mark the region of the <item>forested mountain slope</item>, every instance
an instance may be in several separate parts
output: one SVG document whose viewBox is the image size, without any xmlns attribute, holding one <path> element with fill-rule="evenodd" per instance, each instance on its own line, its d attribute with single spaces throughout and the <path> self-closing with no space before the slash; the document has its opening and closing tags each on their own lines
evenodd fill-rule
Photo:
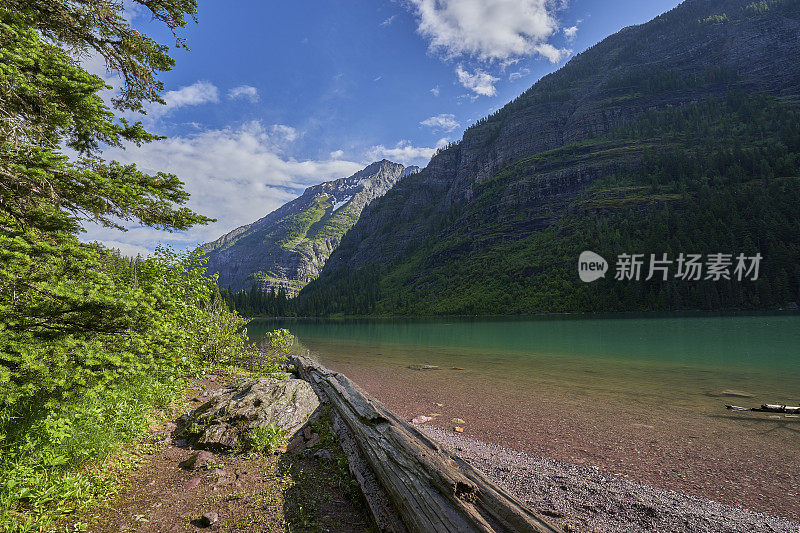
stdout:
<svg viewBox="0 0 800 533">
<path fill-rule="evenodd" d="M 574 311 L 699 309 L 780 307 L 799 299 L 800 280 L 800 1 L 689 0 L 644 25 L 626 28 L 579 55 L 494 114 L 469 128 L 459 143 L 439 152 L 422 172 L 404 180 L 367 208 L 326 264 L 320 278 L 303 289 L 297 306 L 300 314 L 361 313 L 513 313 Z M 759 281 L 614 280 L 613 269 L 606 278 L 587 285 L 577 278 L 577 259 L 582 250 L 593 250 L 612 262 L 620 253 L 667 254 L 674 259 L 679 253 L 763 255 Z"/>
<path fill-rule="evenodd" d="M 292 296 L 305 284 L 316 277 L 330 254 L 337 246 L 342 236 L 358 219 L 364 207 L 376 198 L 384 194 L 401 178 L 416 171 L 417 166 L 406 169 L 403 165 L 384 160 L 371 164 L 354 175 L 307 188 L 304 194 L 253 223 L 236 229 L 203 248 L 208 262 L 208 274 L 219 274 L 219 287 L 237 292 L 255 285 L 264 288 L 283 289 Z"/>
</svg>

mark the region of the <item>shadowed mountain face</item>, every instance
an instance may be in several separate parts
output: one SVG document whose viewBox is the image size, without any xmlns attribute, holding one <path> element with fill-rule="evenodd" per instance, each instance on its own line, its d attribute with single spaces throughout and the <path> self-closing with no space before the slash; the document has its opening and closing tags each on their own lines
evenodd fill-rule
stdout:
<svg viewBox="0 0 800 533">
<path fill-rule="evenodd" d="M 237 292 L 255 284 L 265 288 L 284 288 L 289 295 L 295 294 L 299 289 L 318 275 L 329 255 L 338 245 L 343 235 L 358 219 L 364 207 L 376 198 L 383 195 L 400 179 L 420 169 L 383 160 L 373 163 L 352 176 L 310 187 L 299 197 L 251 224 L 236 229 L 204 247 L 205 256 L 208 260 L 208 274 L 219 274 L 219 286 Z"/>
<path fill-rule="evenodd" d="M 330 258 L 320 278 L 301 292 L 300 313 L 515 313 L 553 311 L 630 310 L 777 306 L 800 298 L 800 251 L 790 243 L 800 242 L 796 205 L 799 200 L 800 138 L 796 121 L 800 96 L 800 2 L 785 0 L 689 0 L 648 23 L 624 29 L 570 60 L 562 69 L 545 77 L 511 103 L 469 128 L 459 143 L 440 151 L 423 171 L 404 180 L 367 209 Z M 575 267 L 579 253 L 586 248 L 614 258 L 620 253 L 762 253 L 766 259 L 759 284 L 654 282 L 635 285 L 602 280 L 590 285 L 579 283 Z M 347 307 L 336 296 L 356 289 L 364 293 L 359 309 Z"/>
</svg>

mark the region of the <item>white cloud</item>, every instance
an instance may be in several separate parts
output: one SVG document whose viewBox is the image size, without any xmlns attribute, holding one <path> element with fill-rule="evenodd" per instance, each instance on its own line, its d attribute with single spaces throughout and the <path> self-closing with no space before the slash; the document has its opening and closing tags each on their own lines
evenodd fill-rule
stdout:
<svg viewBox="0 0 800 533">
<path fill-rule="evenodd" d="M 134 226 L 127 233 L 89 225 L 83 241 L 99 241 L 118 248 L 124 245 L 137 249 L 153 250 L 158 242 L 169 243 L 180 249 L 192 248 L 198 244 L 211 241 L 236 227 L 253 222 L 296 196 L 307 186 L 325 181 L 348 176 L 364 167 L 362 163 L 336 159 L 324 160 L 298 160 L 284 155 L 275 148 L 275 132 L 297 131 L 287 125 L 277 129 L 264 127 L 260 122 L 250 122 L 240 127 L 206 131 L 147 144 L 140 147 L 128 146 L 126 150 L 112 148 L 104 151 L 104 157 L 126 163 L 134 162 L 143 170 L 149 172 L 162 171 L 176 173 L 185 183 L 185 189 L 192 195 L 187 206 L 198 212 L 217 219 L 215 223 L 172 234 L 145 227 Z"/>
<path fill-rule="evenodd" d="M 397 15 L 392 15 L 386 19 L 381 22 L 380 25 L 382 27 L 386 27 L 392 24 L 392 22 L 396 19 Z"/>
<path fill-rule="evenodd" d="M 242 85 L 231 89 L 228 93 L 228 97 L 232 99 L 245 99 L 253 103 L 259 101 L 259 96 L 257 88 L 252 86 L 246 85 Z"/>
<path fill-rule="evenodd" d="M 122 256 L 135 257 L 138 255 L 145 257 L 149 256 L 153 252 L 148 248 L 141 246 L 134 245 L 124 242 L 112 240 L 108 240 L 100 242 L 108 248 L 119 250 Z"/>
<path fill-rule="evenodd" d="M 438 85 L 437 86 L 431 89 L 430 88 L 430 92 L 435 96 L 438 97 L 440 93 L 440 89 Z"/>
<path fill-rule="evenodd" d="M 509 81 L 513 81 L 524 77 L 530 74 L 530 70 L 527 68 L 523 67 L 518 70 L 519 71 L 511 72 L 509 75 Z"/>
<path fill-rule="evenodd" d="M 377 82 L 381 80 L 382 78 L 382 76 L 378 76 L 373 79 L 373 82 Z"/>
<path fill-rule="evenodd" d="M 148 120 L 153 121 L 158 119 L 179 108 L 189 106 L 195 106 L 210 103 L 215 103 L 219 101 L 219 95 L 217 87 L 210 83 L 205 81 L 198 81 L 193 84 L 176 90 L 167 91 L 163 96 L 166 105 L 155 103 L 146 104 L 145 108 Z M 141 114 L 135 113 L 132 118 L 142 119 Z"/>
<path fill-rule="evenodd" d="M 330 153 L 330 158 L 333 160 L 337 160 L 341 159 L 344 155 L 344 151 L 342 150 L 336 150 L 331 152 Z"/>
<path fill-rule="evenodd" d="M 165 92 L 162 96 L 166 104 L 151 102 L 144 103 L 145 116 L 139 112 L 127 111 L 118 114 L 131 120 L 144 122 L 148 127 L 152 127 L 154 122 L 173 111 L 182 107 L 199 105 L 219 102 L 219 92 L 217 87 L 210 82 L 199 80 L 192 84 L 178 89 Z M 112 107 L 112 99 L 120 94 L 123 84 L 121 76 L 117 73 L 108 71 L 104 58 L 98 54 L 89 54 L 81 56 L 80 65 L 90 73 L 101 77 L 110 88 L 101 90 L 99 94 L 108 107 Z"/>
<path fill-rule="evenodd" d="M 562 29 L 564 34 L 569 40 L 573 40 L 575 38 L 578 31 L 578 27 L 576 26 L 570 26 L 572 27 Z"/>
<path fill-rule="evenodd" d="M 449 58 L 465 55 L 482 60 L 504 60 L 516 56 L 523 56 L 541 53 L 539 46 L 547 41 L 559 28 L 553 12 L 560 7 L 549 0 L 409 0 L 415 9 L 418 21 L 418 32 L 429 40 L 431 49 L 442 52 Z"/>
<path fill-rule="evenodd" d="M 544 43 L 537 45 L 536 49 L 539 54 L 546 58 L 552 63 L 558 63 L 572 54 L 572 49 L 557 48 L 548 43 Z"/>
<path fill-rule="evenodd" d="M 122 2 L 122 16 L 128 23 L 132 23 L 134 19 L 135 19 L 142 15 L 146 8 L 139 4 L 129 0 Z"/>
<path fill-rule="evenodd" d="M 478 95 L 489 96 L 496 96 L 495 82 L 499 81 L 499 78 L 493 76 L 480 69 L 476 69 L 472 74 L 460 65 L 456 67 L 456 72 L 459 81 L 464 87 L 472 91 Z"/>
<path fill-rule="evenodd" d="M 435 132 L 439 130 L 448 132 L 452 131 L 461 125 L 456 121 L 454 114 L 438 114 L 440 115 L 433 116 L 420 122 L 420 124 L 431 128 L 433 128 Z"/>
<path fill-rule="evenodd" d="M 164 99 L 166 103 L 165 108 L 170 109 L 207 103 L 214 103 L 219 101 L 218 91 L 217 87 L 208 82 L 202 81 L 198 81 L 193 84 L 176 90 L 168 91 L 164 94 Z"/>
<path fill-rule="evenodd" d="M 271 126 L 270 130 L 272 140 L 278 143 L 287 142 L 293 142 L 301 136 L 295 128 L 281 124 L 276 124 Z"/>
<path fill-rule="evenodd" d="M 395 162 L 401 163 L 407 166 L 412 165 L 425 166 L 428 162 L 435 152 L 436 148 L 446 145 L 449 140 L 445 138 L 437 142 L 437 146 L 432 148 L 426 147 L 416 147 L 408 140 L 402 140 L 393 147 L 386 147 L 383 145 L 377 145 L 370 148 L 367 153 L 367 158 L 371 161 L 379 160 L 385 158 Z"/>
<path fill-rule="evenodd" d="M 491 74 L 490 66 L 499 66 L 502 72 L 523 57 L 540 56 L 556 64 L 572 54 L 572 49 L 558 48 L 548 41 L 560 31 L 556 12 L 566 7 L 567 0 L 407 0 L 406 4 L 416 13 L 418 33 L 428 40 L 430 51 L 442 54 L 446 60 L 460 59 L 461 63 L 456 70 L 459 82 L 474 93 L 471 97 L 496 95 L 495 83 L 500 79 Z M 475 62 L 481 63 L 481 68 L 476 68 Z M 431 93 L 438 94 L 438 89 Z"/>
</svg>

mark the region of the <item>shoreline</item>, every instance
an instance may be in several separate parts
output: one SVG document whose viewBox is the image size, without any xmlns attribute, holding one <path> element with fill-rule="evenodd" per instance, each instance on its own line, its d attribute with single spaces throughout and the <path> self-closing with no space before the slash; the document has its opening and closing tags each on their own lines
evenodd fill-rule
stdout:
<svg viewBox="0 0 800 533">
<path fill-rule="evenodd" d="M 716 533 L 764 531 L 777 532 L 797 532 L 800 528 L 800 522 L 721 503 L 676 491 L 664 490 L 642 483 L 633 482 L 598 469 L 535 456 L 465 436 L 433 426 L 417 425 L 416 427 L 455 453 L 523 501 L 532 509 L 560 523 L 566 531 L 597 531 L 619 533 L 633 531 L 674 532 L 701 531 Z"/>
<path fill-rule="evenodd" d="M 727 420 L 724 426 L 708 424 L 706 416 L 687 411 L 679 416 L 671 413 L 669 418 L 637 405 L 635 395 L 628 411 L 610 413 L 593 395 L 577 394 L 567 397 L 549 385 L 546 389 L 522 389 L 460 371 L 447 378 L 435 371 L 428 372 L 385 366 L 367 367 L 361 364 L 323 358 L 323 364 L 346 375 L 372 396 L 407 421 L 419 415 L 439 415 L 420 427 L 440 429 L 452 435 L 455 424 L 464 427 L 462 436 L 534 457 L 541 457 L 582 468 L 590 468 L 665 491 L 671 491 L 740 508 L 793 520 L 800 520 L 800 506 L 796 489 L 800 475 L 797 457 L 790 452 L 776 456 L 775 449 L 791 450 L 796 448 L 795 432 L 800 430 L 800 422 L 794 419 L 782 421 L 752 417 L 732 419 L 720 402 L 720 413 L 710 414 L 718 421 Z M 769 430 L 781 424 L 787 427 L 777 433 Z M 464 419 L 465 424 L 451 423 L 451 419 Z"/>
<path fill-rule="evenodd" d="M 609 318 L 618 319 L 633 318 L 640 319 L 644 318 L 697 317 L 719 316 L 723 317 L 738 316 L 781 316 L 789 314 L 795 314 L 800 315 L 800 309 L 791 309 L 778 308 L 774 309 L 727 309 L 709 310 L 695 309 L 664 311 L 627 311 L 579 312 L 513 314 L 425 315 L 418 314 L 410 315 L 354 315 L 332 316 L 253 316 L 245 317 L 248 321 L 261 320 L 267 321 L 308 320 L 324 320 L 328 321 L 351 320 L 368 320 L 403 319 L 412 321 L 416 319 L 427 321 L 438 319 L 444 320 L 455 319 L 501 320 L 514 319 L 522 320 L 534 318 L 539 319 L 580 319 L 585 318 L 596 319 Z"/>
</svg>

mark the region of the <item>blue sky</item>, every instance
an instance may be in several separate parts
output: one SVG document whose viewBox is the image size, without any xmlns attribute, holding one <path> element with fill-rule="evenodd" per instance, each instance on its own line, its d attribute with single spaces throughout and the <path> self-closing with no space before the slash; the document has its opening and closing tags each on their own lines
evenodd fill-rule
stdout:
<svg viewBox="0 0 800 533">
<path fill-rule="evenodd" d="M 309 185 L 350 175 L 372 161 L 383 158 L 424 167 L 436 146 L 459 139 L 466 126 L 501 107 L 548 73 L 558 69 L 574 55 L 628 25 L 642 23 L 677 5 L 676 0 L 602 2 L 595 0 L 305 0 L 288 2 L 199 0 L 198 21 L 183 31 L 191 50 L 174 50 L 175 69 L 160 76 L 166 86 L 166 106 L 152 106 L 147 116 L 138 116 L 153 131 L 169 139 L 140 148 L 107 150 L 106 158 L 136 163 L 145 170 L 175 172 L 192 195 L 189 206 L 218 220 L 209 226 L 171 234 L 134 226 L 126 233 L 89 226 L 83 239 L 101 241 L 126 253 L 148 253 L 161 241 L 183 250 L 214 239 L 240 225 L 252 222 L 298 195 Z M 167 44 L 175 42 L 168 30 L 151 23 L 145 12 L 130 11 L 133 26 Z M 119 82 L 95 61 L 86 60 L 87 67 L 117 86 Z"/>
</svg>

